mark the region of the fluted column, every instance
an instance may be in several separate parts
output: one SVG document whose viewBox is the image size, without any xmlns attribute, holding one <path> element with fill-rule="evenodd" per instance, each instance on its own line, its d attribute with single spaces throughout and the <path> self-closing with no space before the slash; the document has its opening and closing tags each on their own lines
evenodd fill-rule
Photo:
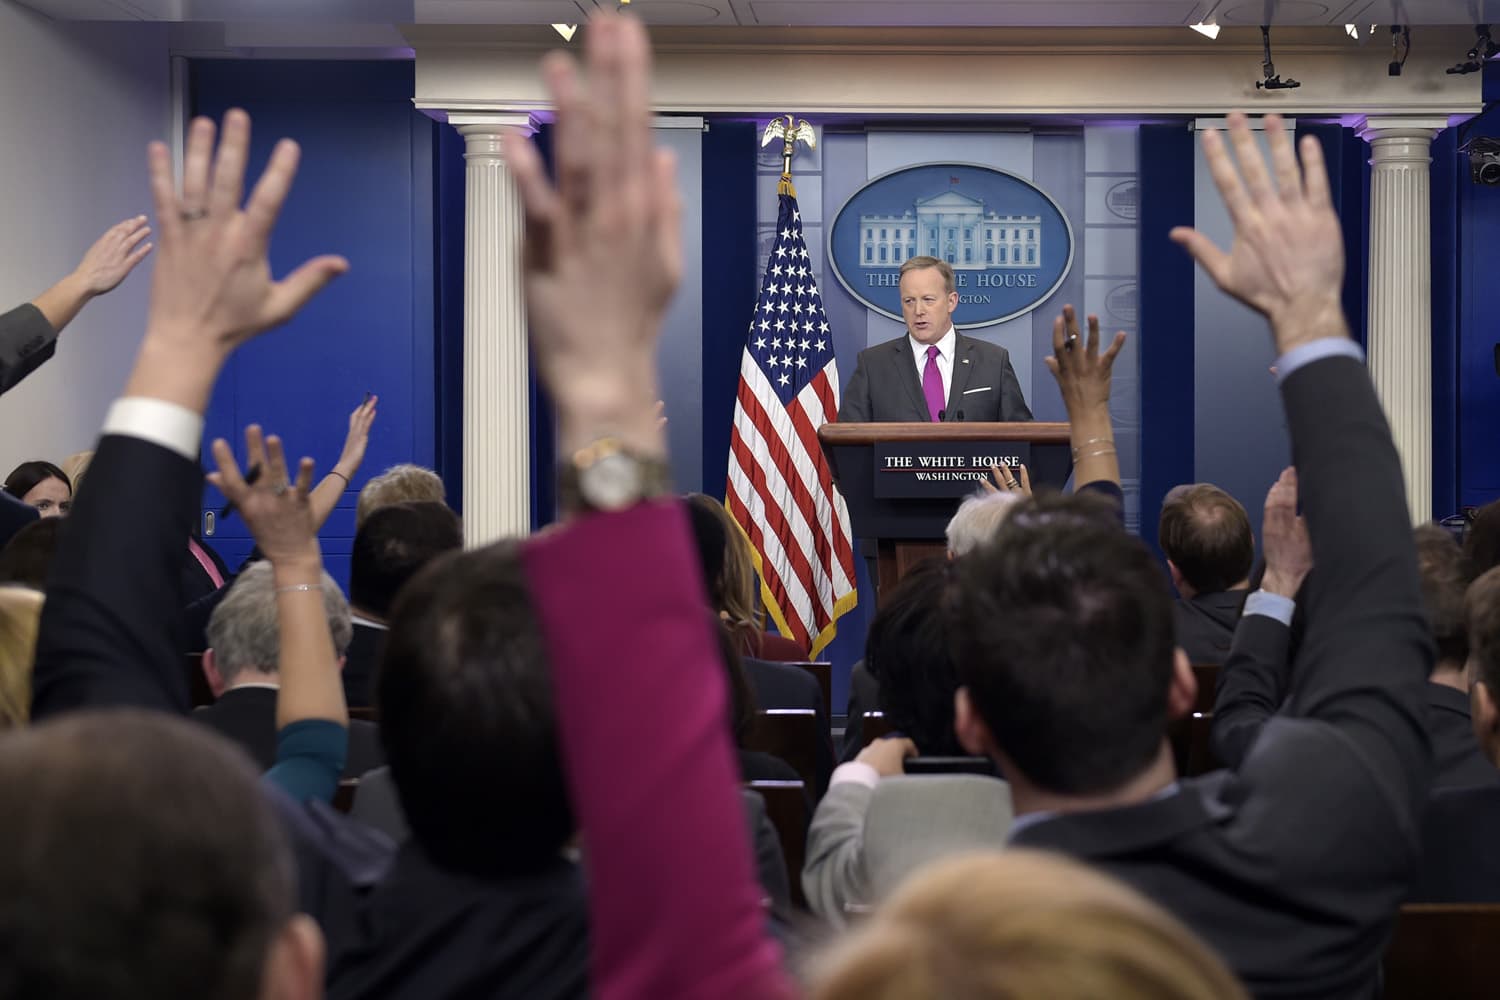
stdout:
<svg viewBox="0 0 1500 1000">
<path fill-rule="evenodd" d="M 1389 421 L 1403 467 L 1410 513 L 1415 524 L 1432 517 L 1431 265 L 1430 172 L 1432 138 L 1448 124 L 1440 117 L 1391 116 L 1366 118 L 1358 132 L 1370 145 L 1372 167 L 1369 247 L 1367 352 L 1371 375 Z"/>
<path fill-rule="evenodd" d="M 535 133 L 535 122 L 529 115 L 466 115 L 451 112 L 449 120 L 465 138 L 466 170 L 464 327 L 464 427 L 463 516 L 466 544 L 471 547 L 530 532 L 530 450 L 527 322 L 522 288 L 519 250 L 523 224 L 520 197 L 501 153 L 501 136 L 510 128 Z"/>
</svg>

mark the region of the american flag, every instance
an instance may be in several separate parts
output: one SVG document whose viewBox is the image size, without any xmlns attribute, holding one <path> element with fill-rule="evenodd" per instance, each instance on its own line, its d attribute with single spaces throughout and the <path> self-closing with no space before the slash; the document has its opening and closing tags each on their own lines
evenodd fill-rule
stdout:
<svg viewBox="0 0 1500 1000">
<path fill-rule="evenodd" d="M 835 486 L 817 438 L 817 427 L 838 417 L 839 382 L 828 322 L 814 277 L 794 193 L 781 190 L 776 234 L 742 360 L 728 468 L 726 506 L 746 533 L 755 552 L 766 609 L 780 632 L 817 654 L 834 638 L 837 618 L 855 605 L 855 569 L 848 510 Z"/>
</svg>

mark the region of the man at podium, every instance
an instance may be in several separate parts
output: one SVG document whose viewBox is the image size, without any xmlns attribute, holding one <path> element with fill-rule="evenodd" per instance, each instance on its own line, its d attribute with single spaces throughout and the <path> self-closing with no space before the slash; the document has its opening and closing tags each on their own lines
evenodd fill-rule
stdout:
<svg viewBox="0 0 1500 1000">
<path fill-rule="evenodd" d="M 958 303 L 953 269 L 947 262 L 931 256 L 912 256 L 900 268 L 900 294 L 907 335 L 862 351 L 843 395 L 839 413 L 840 422 L 1031 421 L 1032 417 L 1005 348 L 956 333 L 951 317 Z"/>
</svg>

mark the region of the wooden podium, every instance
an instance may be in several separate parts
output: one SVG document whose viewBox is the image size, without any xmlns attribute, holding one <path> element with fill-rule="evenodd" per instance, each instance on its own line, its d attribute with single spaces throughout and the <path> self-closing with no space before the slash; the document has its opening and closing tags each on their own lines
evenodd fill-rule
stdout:
<svg viewBox="0 0 1500 1000">
<path fill-rule="evenodd" d="M 877 603 L 915 563 L 946 552 L 945 528 L 962 499 L 980 489 L 980 480 L 989 478 L 989 459 L 1026 464 L 1033 487 L 1064 488 L 1072 467 L 1068 424 L 1047 422 L 997 423 L 834 423 L 821 426 L 818 437 L 849 510 L 858 552 L 865 558 L 877 590 Z"/>
</svg>

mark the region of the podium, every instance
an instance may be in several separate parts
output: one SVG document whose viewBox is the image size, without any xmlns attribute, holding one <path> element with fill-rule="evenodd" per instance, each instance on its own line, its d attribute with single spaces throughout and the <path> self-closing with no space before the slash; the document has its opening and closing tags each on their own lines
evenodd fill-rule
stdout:
<svg viewBox="0 0 1500 1000">
<path fill-rule="evenodd" d="M 817 435 L 849 510 L 858 552 L 866 559 L 877 590 L 877 604 L 913 565 L 946 552 L 945 529 L 962 499 L 981 489 L 980 482 L 990 478 L 990 464 L 1026 464 L 1033 487 L 1063 488 L 1072 470 L 1069 424 L 1056 422 L 982 423 L 951 422 L 947 423 L 834 423 L 822 425 Z"/>
</svg>

